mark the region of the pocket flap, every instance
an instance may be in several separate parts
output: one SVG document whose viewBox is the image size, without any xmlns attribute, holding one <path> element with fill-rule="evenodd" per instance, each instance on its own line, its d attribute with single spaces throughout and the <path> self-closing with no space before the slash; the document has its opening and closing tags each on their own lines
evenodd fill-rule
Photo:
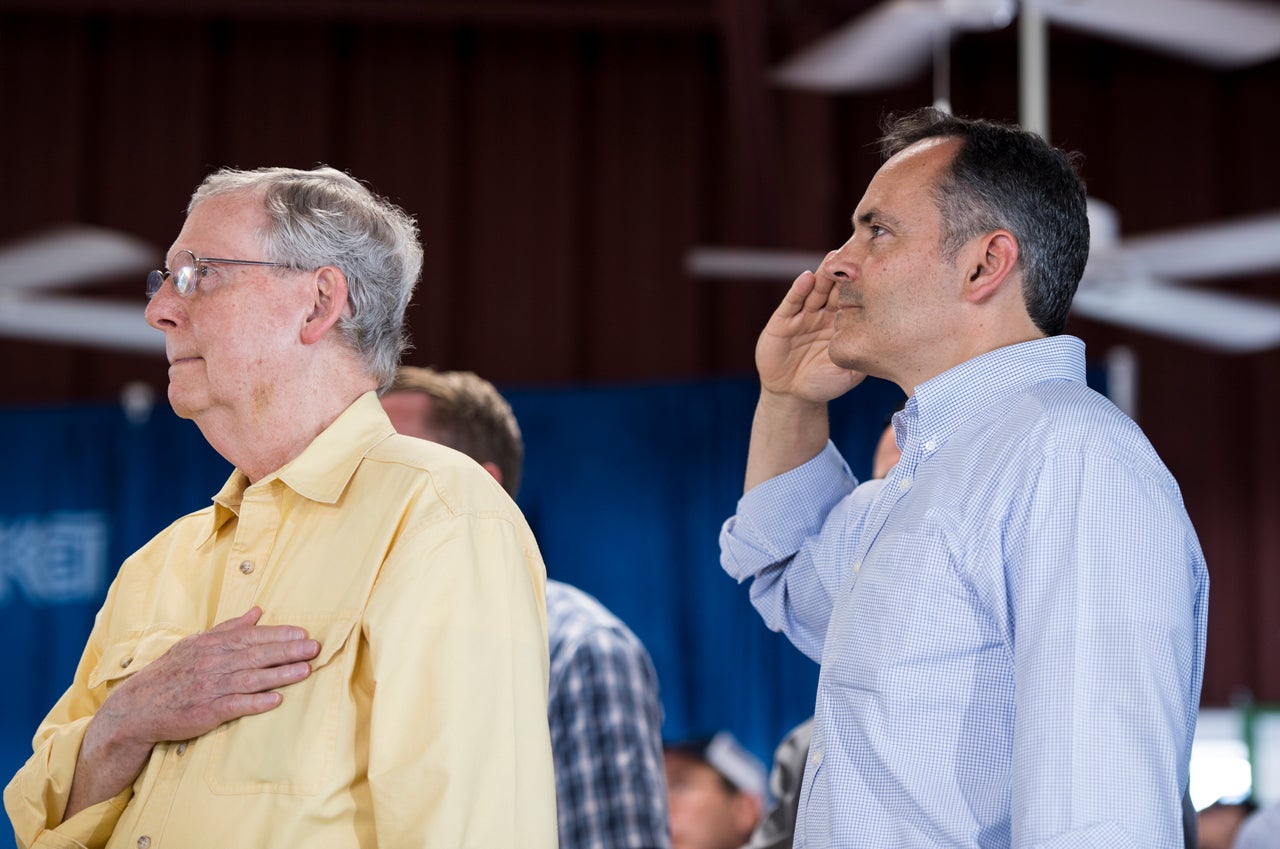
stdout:
<svg viewBox="0 0 1280 849">
<path fill-rule="evenodd" d="M 343 648 L 359 620 L 360 612 L 357 608 L 318 614 L 314 612 L 293 614 L 286 612 L 271 617 L 271 622 L 264 621 L 259 624 L 276 624 L 296 626 L 305 630 L 309 638 L 316 640 L 320 644 L 319 654 L 308 662 L 313 669 L 324 666 Z"/>
<path fill-rule="evenodd" d="M 157 625 L 142 631 L 129 633 L 106 649 L 88 679 L 88 687 L 93 688 L 127 677 L 158 658 L 177 642 L 187 636 L 187 633 L 171 626 Z"/>
</svg>

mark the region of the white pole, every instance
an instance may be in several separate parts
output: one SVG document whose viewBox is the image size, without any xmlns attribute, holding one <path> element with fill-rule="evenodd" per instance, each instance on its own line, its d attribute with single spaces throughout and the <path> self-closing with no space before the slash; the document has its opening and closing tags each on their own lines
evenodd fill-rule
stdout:
<svg viewBox="0 0 1280 849">
<path fill-rule="evenodd" d="M 933 69 L 934 107 L 950 115 L 952 109 L 950 91 L 950 49 L 951 35 L 948 23 L 943 22 L 936 26 L 933 37 Z"/>
<path fill-rule="evenodd" d="M 1048 112 L 1048 49 L 1046 20 L 1037 0 L 1023 0 L 1019 16 L 1020 110 L 1020 122 L 1025 129 L 1035 132 L 1049 140 Z"/>
</svg>

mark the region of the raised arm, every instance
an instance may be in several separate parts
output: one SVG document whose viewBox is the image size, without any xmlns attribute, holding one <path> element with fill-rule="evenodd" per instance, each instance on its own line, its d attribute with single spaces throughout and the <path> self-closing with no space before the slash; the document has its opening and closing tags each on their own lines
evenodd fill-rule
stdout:
<svg viewBox="0 0 1280 849">
<path fill-rule="evenodd" d="M 758 339 L 755 354 L 762 392 L 754 415 L 744 490 L 808 462 L 822 450 L 829 436 L 827 403 L 860 383 L 866 375 L 836 366 L 828 355 L 828 345 L 833 334 L 835 314 L 833 277 L 806 271 L 798 276 Z"/>
</svg>

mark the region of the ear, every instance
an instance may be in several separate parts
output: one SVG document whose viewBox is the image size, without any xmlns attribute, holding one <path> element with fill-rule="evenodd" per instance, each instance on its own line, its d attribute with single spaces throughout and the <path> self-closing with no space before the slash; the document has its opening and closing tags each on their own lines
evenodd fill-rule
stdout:
<svg viewBox="0 0 1280 849">
<path fill-rule="evenodd" d="M 341 270 L 333 266 L 323 266 L 312 273 L 311 286 L 310 290 L 313 300 L 311 311 L 305 320 L 301 333 L 301 338 L 304 344 L 316 344 L 346 311 L 348 300 L 348 290 L 346 278 Z"/>
<path fill-rule="evenodd" d="M 503 474 L 500 467 L 495 463 L 491 461 L 485 461 L 479 464 L 501 485 L 504 484 Z"/>
<path fill-rule="evenodd" d="M 987 301 L 997 293 L 1012 273 L 1018 262 L 1019 250 L 1016 238 L 1008 230 L 995 230 L 976 240 L 963 251 L 966 279 L 964 285 L 965 300 L 975 304 Z"/>
<path fill-rule="evenodd" d="M 739 791 L 734 794 L 731 805 L 731 816 L 735 828 L 741 835 L 749 835 L 759 821 L 763 813 L 761 800 L 746 791 Z"/>
</svg>

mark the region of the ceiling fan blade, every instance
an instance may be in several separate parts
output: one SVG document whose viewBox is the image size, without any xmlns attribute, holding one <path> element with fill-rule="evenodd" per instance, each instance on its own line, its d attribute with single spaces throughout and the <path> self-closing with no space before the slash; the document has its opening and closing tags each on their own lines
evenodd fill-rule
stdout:
<svg viewBox="0 0 1280 849">
<path fill-rule="evenodd" d="M 1149 283 L 1133 285 L 1081 285 L 1073 302 L 1073 310 L 1088 318 L 1129 327 L 1231 353 L 1248 353 L 1267 350 L 1280 345 L 1280 304 L 1256 298 Z"/>
<path fill-rule="evenodd" d="M 1046 17 L 1054 23 L 1089 32 L 1107 35 L 1217 67 L 1239 67 L 1265 61 L 1280 54 L 1280 8 L 1254 0 L 1035 0 Z"/>
<path fill-rule="evenodd" d="M 74 297 L 34 297 L 0 293 L 0 335 L 49 342 L 133 351 L 163 355 L 165 350 L 164 334 L 150 327 L 145 321 L 142 309 L 136 305 Z"/>
<path fill-rule="evenodd" d="M 824 258 L 824 253 L 744 248 L 695 247 L 686 254 L 685 267 L 688 274 L 696 278 L 725 278 L 745 280 L 791 281 L 805 270 L 816 270 Z"/>
<path fill-rule="evenodd" d="M 1280 271 L 1280 211 L 1254 217 L 1212 223 L 1178 230 L 1123 239 L 1117 247 L 1124 261 L 1142 272 L 1154 277 L 1179 280 L 1226 278 L 1248 274 Z"/>
<path fill-rule="evenodd" d="M 163 263 L 159 250 L 142 240 L 128 234 L 104 228 L 73 225 L 52 230 L 0 247 L 0 291 L 20 291 L 72 286 L 94 281 L 149 271 Z"/>
<path fill-rule="evenodd" d="M 788 59 L 773 74 L 774 81 L 782 86 L 823 91 L 847 91 L 872 89 L 902 82 L 927 68 L 932 58 L 936 36 L 947 33 L 948 19 L 941 0 L 890 0 L 876 6 Z"/>
</svg>

